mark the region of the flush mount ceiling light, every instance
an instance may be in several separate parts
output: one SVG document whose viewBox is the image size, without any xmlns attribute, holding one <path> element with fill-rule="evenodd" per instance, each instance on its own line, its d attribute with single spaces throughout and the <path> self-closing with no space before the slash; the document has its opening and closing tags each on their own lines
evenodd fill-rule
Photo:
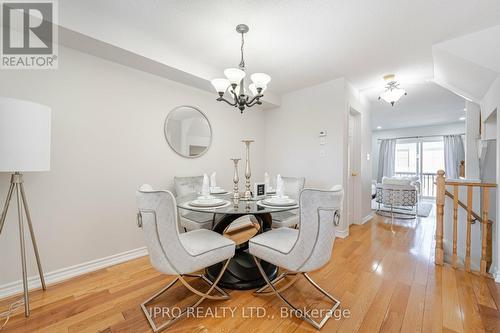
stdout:
<svg viewBox="0 0 500 333">
<path fill-rule="evenodd" d="M 271 77 L 264 73 L 255 73 L 250 76 L 252 83 L 247 86 L 253 97 L 251 97 L 246 93 L 245 80 L 246 75 L 243 49 L 244 45 L 244 34 L 250 30 L 246 24 L 240 24 L 236 27 L 236 31 L 241 35 L 241 58 L 239 68 L 229 68 L 223 71 L 226 78 L 217 78 L 210 81 L 219 95 L 216 101 L 223 101 L 232 106 L 237 107 L 242 114 L 246 107 L 251 107 L 255 105 L 260 105 L 263 103 L 259 100 L 263 97 L 263 92 L 267 89 L 267 84 L 271 81 Z M 229 101 L 223 97 L 228 88 L 233 100 Z"/>
<path fill-rule="evenodd" d="M 380 100 L 381 99 L 389 103 L 393 106 L 401 97 L 407 95 L 405 89 L 399 87 L 399 83 L 395 80 L 395 74 L 392 74 L 384 76 L 384 80 L 385 80 L 387 84 L 385 88 L 386 90 L 380 95 L 378 99 Z"/>
</svg>

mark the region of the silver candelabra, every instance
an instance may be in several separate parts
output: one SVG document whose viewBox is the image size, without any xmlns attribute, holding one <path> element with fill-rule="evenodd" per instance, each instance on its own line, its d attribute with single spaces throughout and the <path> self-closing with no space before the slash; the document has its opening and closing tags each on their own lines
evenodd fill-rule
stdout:
<svg viewBox="0 0 500 333">
<path fill-rule="evenodd" d="M 245 178 L 245 185 L 244 200 L 251 200 L 251 184 L 250 177 L 251 179 L 250 158 L 250 143 L 254 142 L 254 140 L 242 140 L 243 144 L 244 142 L 246 146 L 246 157 Z"/>
<path fill-rule="evenodd" d="M 231 160 L 233 161 L 234 165 L 234 170 L 233 181 L 234 185 L 233 188 L 233 199 L 236 203 L 239 199 L 239 187 L 238 182 L 239 184 L 238 167 L 238 162 L 242 159 L 236 158 L 232 158 Z"/>
</svg>

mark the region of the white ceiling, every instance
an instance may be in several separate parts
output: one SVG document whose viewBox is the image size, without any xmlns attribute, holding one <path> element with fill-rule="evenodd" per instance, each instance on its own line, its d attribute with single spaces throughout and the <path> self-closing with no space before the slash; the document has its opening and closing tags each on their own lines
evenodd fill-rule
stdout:
<svg viewBox="0 0 500 333">
<path fill-rule="evenodd" d="M 492 83 L 497 77 L 500 72 L 500 25 L 494 27 L 470 34 L 437 44 L 433 46 L 434 70 L 434 80 L 440 84 L 475 102 L 480 102 Z"/>
<path fill-rule="evenodd" d="M 479 65 L 490 70 L 500 73 L 500 25 L 494 27 L 446 41 L 435 46 L 437 48 L 445 50 L 462 58 Z"/>
<path fill-rule="evenodd" d="M 429 82 L 422 84 L 414 84 L 407 86 L 408 95 L 403 97 L 393 107 L 389 104 L 381 100 L 372 101 L 372 126 L 375 130 L 379 125 L 384 130 L 389 129 L 411 127 L 424 126 L 458 122 L 460 117 L 465 116 L 465 100 L 446 89 L 439 86 L 433 83 Z"/>
<path fill-rule="evenodd" d="M 77 16 L 69 11 L 83 7 L 96 16 L 108 16 L 116 35 L 126 40 L 129 29 L 139 31 L 164 45 L 150 44 L 148 53 L 167 57 L 167 53 L 171 53 L 184 60 L 191 72 L 199 70 L 199 77 L 221 75 L 224 68 L 237 65 L 239 61 L 239 37 L 233 29 L 239 23 L 247 23 L 250 27 L 245 50 L 248 70 L 266 72 L 272 75 L 271 91 L 279 94 L 344 76 L 359 90 L 382 85 L 381 76 L 387 73 L 396 73 L 400 79 L 407 80 L 429 78 L 433 77 L 432 44 L 500 24 L 500 0 L 379 0 L 352 0 L 348 1 L 334 0 L 276 0 L 272 1 L 198 0 L 145 1 L 129 0 L 68 0 L 61 3 L 61 19 Z"/>
<path fill-rule="evenodd" d="M 474 37 L 475 33 L 500 24 L 500 0 L 352 0 L 348 1 L 334 0 L 256 0 L 252 1 L 236 0 L 143 0 L 66 0 L 60 2 L 60 24 L 68 29 L 62 32 L 74 31 L 110 46 L 100 52 L 105 58 L 112 46 L 128 55 L 139 55 L 143 59 L 135 58 L 120 62 L 156 73 L 164 71 L 182 78 L 180 82 L 195 80 L 195 86 L 210 90 L 207 80 L 220 76 L 225 68 L 238 66 L 239 58 L 240 36 L 234 31 L 236 24 L 245 23 L 251 28 L 246 37 L 245 56 L 248 72 L 266 72 L 273 77 L 266 95 L 271 105 L 279 105 L 279 96 L 285 93 L 340 77 L 346 77 L 373 104 L 372 121 L 373 127 L 380 125 L 387 129 L 455 122 L 463 115 L 464 99 L 429 81 L 438 76 L 442 79 L 441 85 L 449 88 L 454 84 L 464 90 L 482 90 L 492 80 L 474 67 L 462 66 L 468 71 L 459 71 L 445 55 L 451 51 L 471 61 L 478 48 L 484 48 L 498 32 L 495 27 L 487 31 L 488 38 Z M 393 107 L 376 99 L 385 85 L 382 76 L 394 72 L 409 94 Z M 483 53 L 479 60 L 496 67 L 498 53 Z M 472 48 L 463 48 L 463 44 L 455 42 L 466 34 Z M 469 73 L 479 73 L 477 79 L 471 80 Z M 147 59 L 152 61 L 146 66 L 137 66 Z M 468 78 L 457 80 L 457 74 Z M 72 37 L 78 44 L 82 40 Z M 457 58 L 453 62 L 464 62 Z"/>
</svg>

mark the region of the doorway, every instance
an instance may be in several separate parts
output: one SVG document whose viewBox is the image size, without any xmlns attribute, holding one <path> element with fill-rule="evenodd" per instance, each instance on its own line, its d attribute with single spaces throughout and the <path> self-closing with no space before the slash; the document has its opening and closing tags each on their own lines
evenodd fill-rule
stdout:
<svg viewBox="0 0 500 333">
<path fill-rule="evenodd" d="M 359 206 L 362 191 L 361 172 L 361 113 L 354 109 L 350 108 L 348 123 L 348 155 L 347 162 L 348 160 L 347 171 L 348 174 L 347 179 L 347 214 L 349 225 L 354 224 L 361 224 L 362 217 L 361 216 L 361 210 Z"/>
</svg>

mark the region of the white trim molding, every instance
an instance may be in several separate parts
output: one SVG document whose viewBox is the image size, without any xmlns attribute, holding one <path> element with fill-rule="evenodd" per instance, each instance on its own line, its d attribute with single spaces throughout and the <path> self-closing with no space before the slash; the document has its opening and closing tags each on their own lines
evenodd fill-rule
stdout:
<svg viewBox="0 0 500 333">
<path fill-rule="evenodd" d="M 59 282 L 81 275 L 121 263 L 144 256 L 148 254 L 146 247 L 139 248 L 116 254 L 106 257 L 97 259 L 83 263 L 49 272 L 44 275 L 47 285 L 53 284 Z M 21 279 L 20 280 L 5 284 L 0 286 L 0 299 L 20 293 L 23 291 L 23 284 Z M 41 284 L 39 275 L 28 277 L 29 290 L 41 288 Z"/>
<path fill-rule="evenodd" d="M 349 236 L 349 230 L 336 230 L 335 232 L 335 236 L 341 238 L 345 238 Z"/>
<path fill-rule="evenodd" d="M 360 224 L 362 225 L 368 222 L 373 219 L 374 215 L 373 216 L 373 212 L 369 214 L 363 218 Z"/>
<path fill-rule="evenodd" d="M 496 283 L 500 283 L 500 272 L 498 272 L 497 268 L 492 266 L 490 269 L 489 273 L 492 275 Z"/>
</svg>

